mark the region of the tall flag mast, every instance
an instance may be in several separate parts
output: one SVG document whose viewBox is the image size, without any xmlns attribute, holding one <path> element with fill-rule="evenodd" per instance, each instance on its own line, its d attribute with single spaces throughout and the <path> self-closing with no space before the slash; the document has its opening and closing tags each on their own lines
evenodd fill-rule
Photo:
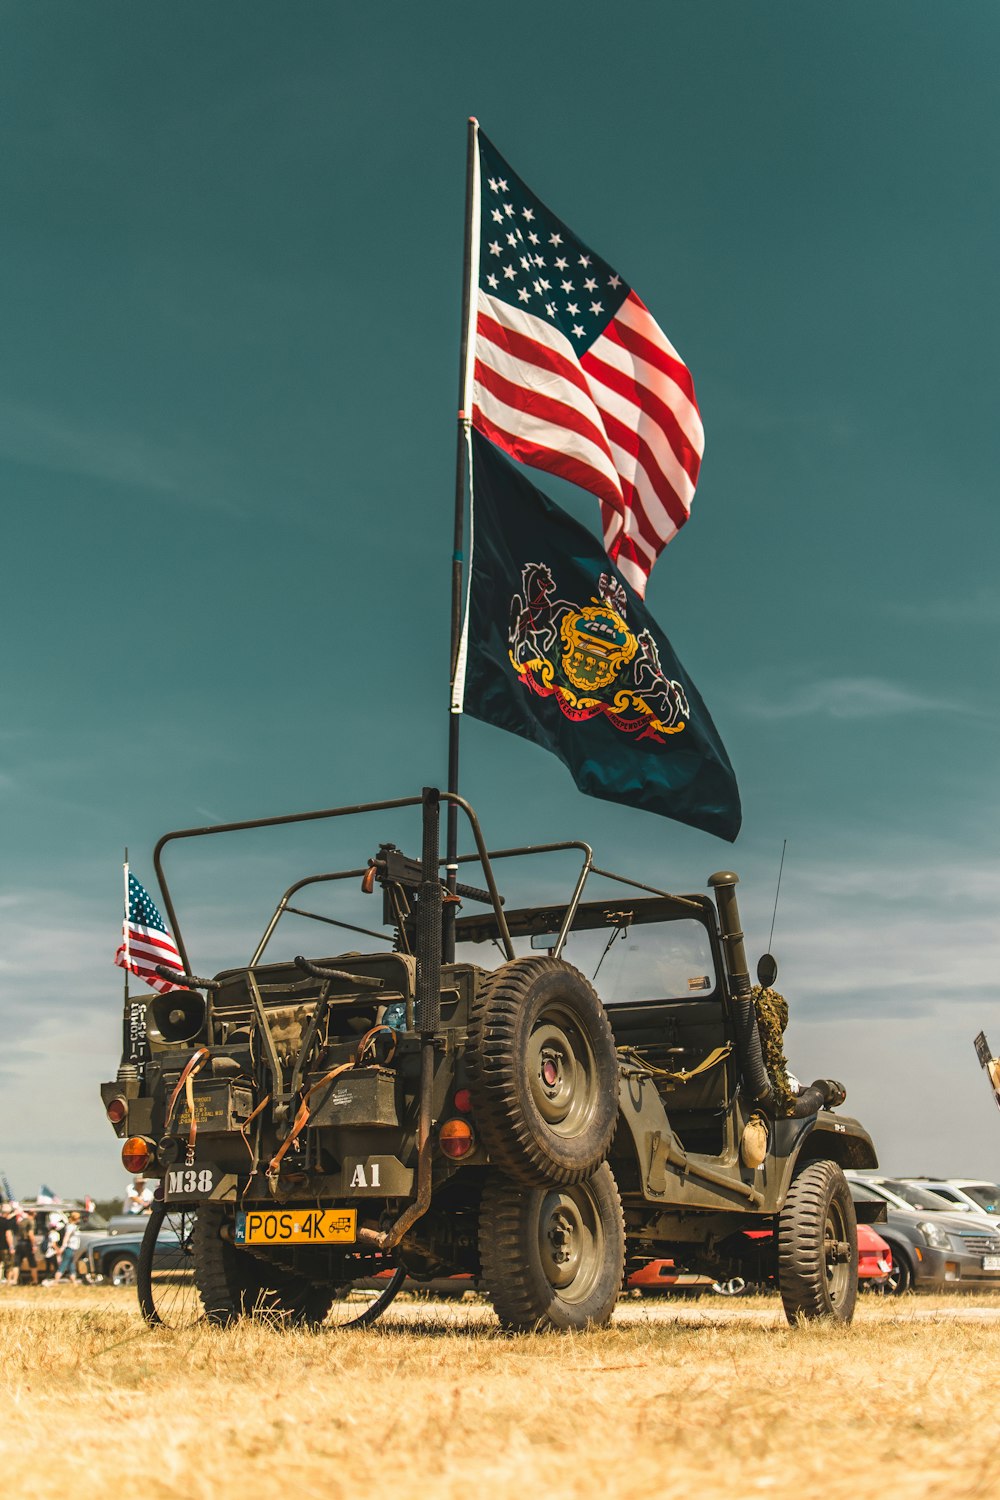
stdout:
<svg viewBox="0 0 1000 1500">
<path fill-rule="evenodd" d="M 457 795 L 459 782 L 459 739 L 462 708 L 461 686 L 464 681 L 468 610 L 463 608 L 465 530 L 464 519 L 467 472 L 471 478 L 472 403 L 475 350 L 472 321 L 476 314 L 476 292 L 479 276 L 480 224 L 480 182 L 477 120 L 471 116 L 468 121 L 462 320 L 461 332 L 452 577 L 450 675 L 451 686 L 448 764 L 448 791 Z M 446 881 L 448 890 L 454 894 L 457 881 L 458 808 L 449 802 L 446 820 Z M 454 902 L 446 903 L 442 951 L 445 963 L 454 961 Z"/>
</svg>

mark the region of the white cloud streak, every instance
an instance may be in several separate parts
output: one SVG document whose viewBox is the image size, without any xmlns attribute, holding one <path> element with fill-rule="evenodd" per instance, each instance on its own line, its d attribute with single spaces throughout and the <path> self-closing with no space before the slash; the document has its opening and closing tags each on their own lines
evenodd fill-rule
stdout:
<svg viewBox="0 0 1000 1500">
<path fill-rule="evenodd" d="M 744 700 L 743 711 L 752 716 L 773 719 L 820 717 L 842 720 L 877 719 L 929 713 L 946 713 L 977 717 L 981 716 L 981 710 L 969 705 L 917 690 L 886 679 L 874 677 L 836 677 L 809 682 L 791 691 L 783 698 L 767 691 L 752 700 Z"/>
<path fill-rule="evenodd" d="M 135 432 L 40 409 L 17 399 L 0 396 L 0 455 L 26 466 L 66 474 L 80 475 L 134 489 L 141 489 L 228 513 L 239 514 L 239 507 L 229 499 L 205 489 L 205 474 L 216 466 L 204 452 L 197 455 L 167 449 Z"/>
</svg>

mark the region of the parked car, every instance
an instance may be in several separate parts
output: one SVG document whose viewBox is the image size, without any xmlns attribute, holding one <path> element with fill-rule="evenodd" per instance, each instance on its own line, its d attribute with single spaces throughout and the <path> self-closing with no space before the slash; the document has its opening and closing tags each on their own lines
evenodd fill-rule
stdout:
<svg viewBox="0 0 1000 1500">
<path fill-rule="evenodd" d="M 85 1264 L 86 1275 L 95 1280 L 100 1279 L 117 1286 L 136 1286 L 139 1254 L 147 1220 L 145 1216 L 132 1216 L 133 1231 L 100 1235 L 86 1247 Z M 156 1241 L 157 1255 L 153 1265 L 154 1270 L 175 1268 L 178 1237 L 165 1222 L 161 1227 Z"/>
<path fill-rule="evenodd" d="M 939 1207 L 914 1206 L 880 1180 L 846 1172 L 852 1195 L 858 1205 L 881 1201 L 886 1205 L 887 1221 L 878 1225 L 878 1234 L 891 1246 L 892 1266 L 885 1289 L 898 1294 L 910 1290 L 924 1291 L 1000 1289 L 1000 1227 L 974 1215 L 949 1213 L 939 1198 Z M 934 1199 L 926 1190 L 909 1188 L 909 1195 Z"/>
<path fill-rule="evenodd" d="M 858 1235 L 858 1276 L 860 1289 L 885 1290 L 892 1276 L 893 1264 L 891 1245 L 871 1224 L 859 1223 L 857 1227 Z"/>
<path fill-rule="evenodd" d="M 991 1217 L 1000 1217 L 1000 1186 L 986 1181 L 971 1179 L 943 1179 L 921 1177 L 904 1179 L 910 1183 L 925 1188 L 942 1198 L 958 1211 L 984 1212 Z"/>
<path fill-rule="evenodd" d="M 913 1179 L 895 1178 L 877 1174 L 865 1175 L 864 1180 L 881 1193 L 886 1194 L 912 1208 L 934 1213 L 947 1212 L 969 1214 L 978 1219 L 988 1221 L 989 1217 L 979 1205 L 972 1203 L 959 1205 L 948 1203 L 926 1183 Z"/>
<path fill-rule="evenodd" d="M 1000 1217 L 1000 1184 L 980 1179 L 949 1179 L 949 1182 L 966 1192 L 975 1201 L 979 1203 L 991 1217 Z"/>
<path fill-rule="evenodd" d="M 83 1200 L 67 1199 L 54 1202 L 50 1198 L 20 1200 L 20 1208 L 32 1218 L 36 1233 L 41 1236 L 53 1221 L 61 1225 L 73 1211 L 80 1215 L 79 1224 L 80 1246 L 77 1268 L 78 1275 L 84 1275 L 88 1272 L 85 1263 L 86 1252 L 91 1242 L 109 1233 L 107 1221 L 93 1210 L 89 1210 Z"/>
</svg>

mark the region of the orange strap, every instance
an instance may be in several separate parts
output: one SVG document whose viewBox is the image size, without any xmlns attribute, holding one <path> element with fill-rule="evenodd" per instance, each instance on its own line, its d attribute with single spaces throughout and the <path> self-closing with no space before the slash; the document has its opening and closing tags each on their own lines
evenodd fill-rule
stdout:
<svg viewBox="0 0 1000 1500">
<path fill-rule="evenodd" d="M 164 1127 L 165 1132 L 169 1130 L 174 1108 L 178 1098 L 188 1081 L 211 1056 L 208 1047 L 199 1047 L 184 1066 L 172 1094 L 167 1108 Z M 192 1104 L 192 1123 L 194 1119 L 194 1113 Z"/>
<path fill-rule="evenodd" d="M 281 1161 L 289 1149 L 297 1143 L 298 1136 L 308 1120 L 310 1113 L 308 1100 L 315 1090 L 332 1081 L 341 1074 L 354 1068 L 355 1059 L 338 1066 L 330 1071 L 308 1089 L 304 1095 L 290 1132 L 280 1146 L 268 1166 L 266 1175 L 270 1177 L 278 1175 Z"/>
<path fill-rule="evenodd" d="M 309 1100 L 314 1093 L 325 1085 L 332 1082 L 340 1075 L 362 1064 L 367 1051 L 373 1046 L 375 1037 L 382 1032 L 389 1032 L 392 1038 L 392 1046 L 384 1061 L 390 1062 L 396 1050 L 396 1032 L 390 1027 L 380 1024 L 369 1029 L 360 1040 L 353 1059 L 332 1069 L 310 1087 L 302 1096 L 300 1106 L 290 1131 L 269 1163 L 266 1175 L 271 1178 L 278 1175 L 282 1159 L 292 1146 L 297 1146 L 298 1138 L 310 1117 Z"/>
</svg>

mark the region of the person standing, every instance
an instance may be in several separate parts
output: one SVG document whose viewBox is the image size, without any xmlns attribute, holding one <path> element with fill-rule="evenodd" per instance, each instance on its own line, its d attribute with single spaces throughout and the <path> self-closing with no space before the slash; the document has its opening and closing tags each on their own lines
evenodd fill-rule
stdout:
<svg viewBox="0 0 1000 1500">
<path fill-rule="evenodd" d="M 70 1214 L 60 1241 L 60 1256 L 54 1279 L 54 1284 L 66 1279 L 75 1285 L 78 1280 L 76 1267 L 79 1256 L 81 1240 L 79 1212 L 74 1211 Z"/>
<path fill-rule="evenodd" d="M 3 1267 L 0 1271 L 0 1285 L 11 1284 L 15 1279 L 15 1256 L 17 1221 L 12 1202 L 0 1203 L 0 1263 Z"/>
<path fill-rule="evenodd" d="M 59 1267 L 61 1243 L 67 1220 L 60 1215 L 51 1215 L 48 1221 L 48 1225 L 45 1235 L 43 1253 L 45 1265 L 44 1269 L 48 1277 L 54 1277 Z"/>
<path fill-rule="evenodd" d="M 18 1222 L 15 1244 L 15 1281 L 20 1285 L 24 1271 L 28 1273 L 31 1284 L 35 1286 L 39 1285 L 38 1268 L 38 1242 L 31 1215 L 24 1214 Z"/>
</svg>

